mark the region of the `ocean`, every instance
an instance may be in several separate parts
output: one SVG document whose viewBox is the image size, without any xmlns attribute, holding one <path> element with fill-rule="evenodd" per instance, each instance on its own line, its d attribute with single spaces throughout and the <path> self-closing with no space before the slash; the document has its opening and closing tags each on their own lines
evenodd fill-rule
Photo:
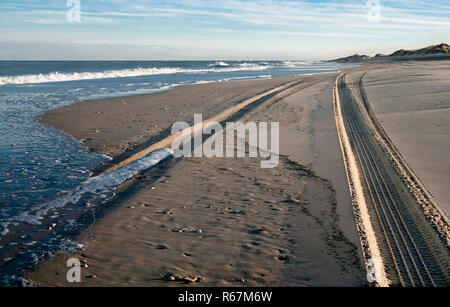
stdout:
<svg viewBox="0 0 450 307">
<path fill-rule="evenodd" d="M 152 93 L 171 89 L 179 85 L 269 78 L 276 76 L 313 74 L 340 71 L 345 65 L 320 62 L 285 61 L 95 61 L 0 61 L 0 284 L 23 283 L 20 277 L 20 271 L 45 257 L 62 250 L 82 247 L 68 238 L 76 226 L 72 218 L 75 213 L 89 212 L 114 194 L 114 186 L 101 186 L 105 193 L 93 200 L 75 193 L 91 179 L 92 169 L 108 157 L 98 155 L 89 151 L 76 139 L 36 121 L 44 112 L 84 100 Z M 64 231 L 50 235 L 42 232 L 42 228 L 51 228 L 56 223 L 65 225 Z M 113 184 L 118 185 L 133 173 L 125 172 L 116 176 Z M 75 195 L 75 201 L 66 201 L 70 195 Z M 140 166 L 148 168 L 154 162 Z M 22 246 L 27 246 L 26 251 L 20 250 Z"/>
</svg>

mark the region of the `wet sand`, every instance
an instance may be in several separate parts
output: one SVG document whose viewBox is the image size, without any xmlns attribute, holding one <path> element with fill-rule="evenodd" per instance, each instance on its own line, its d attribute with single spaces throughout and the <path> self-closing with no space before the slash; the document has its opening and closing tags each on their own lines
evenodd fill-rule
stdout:
<svg viewBox="0 0 450 307">
<path fill-rule="evenodd" d="M 86 244 L 86 249 L 78 254 L 62 254 L 42 263 L 27 277 L 41 285 L 50 286 L 72 286 L 66 280 L 66 260 L 72 257 L 86 260 L 89 268 L 82 268 L 82 286 L 366 286 L 365 271 L 333 115 L 331 99 L 332 87 L 336 74 L 281 78 L 270 80 L 248 81 L 185 86 L 167 92 L 149 95 L 83 102 L 45 114 L 41 120 L 78 138 L 98 153 L 110 155 L 117 159 L 143 144 L 162 138 L 173 123 L 180 120 L 192 122 L 194 113 L 202 113 L 207 118 L 246 98 L 296 79 L 303 80 L 306 87 L 281 100 L 262 103 L 241 116 L 242 121 L 280 121 L 281 154 L 279 167 L 272 169 L 261 169 L 259 159 L 201 158 L 174 159 L 136 178 L 124 186 L 122 192 L 98 213 L 95 223 L 75 239 Z"/>
<path fill-rule="evenodd" d="M 204 118 L 209 118 L 231 106 L 265 91 L 275 88 L 283 84 L 297 80 L 300 77 L 277 77 L 277 78 L 254 81 L 224 82 L 206 84 L 179 86 L 172 90 L 146 95 L 140 95 L 107 99 L 91 100 L 77 103 L 45 113 L 39 121 L 65 132 L 82 141 L 86 147 L 90 148 L 97 153 L 115 157 L 134 150 L 141 144 L 151 143 L 168 135 L 171 131 L 167 131 L 175 122 L 184 121 L 192 124 L 195 113 L 202 114 Z M 311 81 L 313 77 L 305 77 L 304 82 Z"/>
</svg>

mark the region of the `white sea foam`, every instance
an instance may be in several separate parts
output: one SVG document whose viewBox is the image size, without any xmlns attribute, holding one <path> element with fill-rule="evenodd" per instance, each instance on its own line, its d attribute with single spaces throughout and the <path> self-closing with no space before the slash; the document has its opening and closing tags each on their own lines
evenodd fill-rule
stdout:
<svg viewBox="0 0 450 307">
<path fill-rule="evenodd" d="M 213 67 L 227 67 L 231 65 L 225 62 L 220 62 L 222 61 L 218 62 L 217 62 L 213 64 L 209 64 L 208 66 Z"/>
<path fill-rule="evenodd" d="M 127 165 L 105 174 L 90 178 L 75 189 L 57 198 L 46 203 L 40 204 L 25 212 L 19 214 L 10 218 L 8 222 L 22 222 L 34 225 L 40 225 L 42 220 L 50 210 L 60 208 L 70 204 L 77 204 L 82 198 L 83 200 L 87 197 L 97 197 L 105 199 L 111 196 L 115 188 L 138 173 L 148 170 L 156 165 L 172 156 L 172 151 L 169 149 L 161 149 L 155 151 L 144 157 Z M 6 223 L 2 232 L 7 232 Z"/>
<path fill-rule="evenodd" d="M 257 76 L 249 76 L 235 77 L 225 78 L 218 81 L 220 82 L 224 82 L 233 81 L 244 80 L 261 79 L 267 79 L 272 77 L 272 75 L 259 75 Z"/>
<path fill-rule="evenodd" d="M 194 85 L 207 84 L 216 82 L 217 81 L 209 80 L 199 80 L 201 81 L 196 81 L 194 84 Z M 220 83 L 220 80 L 219 81 Z"/>
<path fill-rule="evenodd" d="M 224 72 L 247 71 L 259 71 L 268 69 L 270 66 L 251 63 L 243 63 L 235 66 L 231 66 L 226 63 L 222 63 L 221 65 L 207 68 L 191 69 L 175 67 L 157 68 L 142 68 L 118 70 L 110 70 L 98 72 L 83 72 L 65 73 L 55 72 L 44 74 L 34 74 L 14 76 L 4 76 L 0 77 L 0 85 L 15 84 L 25 84 L 46 83 L 70 81 L 88 80 L 99 79 L 117 78 L 134 77 L 152 75 L 174 74 L 185 73 L 197 74 L 200 73 L 217 73 Z"/>
<path fill-rule="evenodd" d="M 311 64 L 306 62 L 300 61 L 284 61 L 283 64 L 284 67 L 293 68 L 297 68 L 298 66 L 311 65 Z"/>
<path fill-rule="evenodd" d="M 272 78 L 272 75 L 260 75 L 256 76 L 251 76 L 233 77 L 216 80 L 200 80 L 195 82 L 194 84 L 197 85 L 202 84 L 206 84 L 218 82 L 225 82 L 242 80 L 246 80 L 263 79 L 268 79 Z"/>
<path fill-rule="evenodd" d="M 0 236 L 3 236 L 7 234 L 8 233 L 9 233 L 8 227 L 10 223 L 8 222 L 0 222 Z"/>
</svg>

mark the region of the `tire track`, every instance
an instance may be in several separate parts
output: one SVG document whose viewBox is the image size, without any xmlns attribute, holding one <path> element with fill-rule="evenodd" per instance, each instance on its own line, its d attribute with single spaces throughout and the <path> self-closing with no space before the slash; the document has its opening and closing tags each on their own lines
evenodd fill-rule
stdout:
<svg viewBox="0 0 450 307">
<path fill-rule="evenodd" d="M 381 231 L 378 235 L 381 249 L 387 249 L 392 261 L 385 261 L 384 265 L 392 264 L 393 268 L 386 268 L 395 271 L 398 284 L 402 286 L 415 287 L 420 286 L 424 287 L 447 286 L 447 271 L 443 270 L 441 265 L 437 264 L 427 241 L 421 234 L 421 230 L 417 229 L 416 217 L 405 206 L 410 205 L 403 202 L 396 181 L 392 179 L 393 173 L 388 167 L 379 145 L 363 117 L 353 96 L 345 81 L 345 77 L 338 76 L 338 92 L 345 124 L 352 148 L 356 154 L 366 192 L 369 197 L 369 206 L 373 207 Z"/>
</svg>

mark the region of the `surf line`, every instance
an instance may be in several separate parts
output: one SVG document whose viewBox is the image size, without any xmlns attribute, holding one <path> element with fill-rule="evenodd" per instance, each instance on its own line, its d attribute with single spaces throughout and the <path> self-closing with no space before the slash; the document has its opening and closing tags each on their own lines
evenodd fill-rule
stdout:
<svg viewBox="0 0 450 307">
<path fill-rule="evenodd" d="M 128 158 L 106 169 L 102 174 L 109 173 L 115 170 L 147 156 L 148 155 L 157 150 L 164 149 L 169 149 L 174 141 L 184 135 L 189 134 L 195 136 L 195 131 L 202 131 L 204 126 L 214 122 L 222 122 L 247 106 L 261 99 L 276 93 L 279 97 L 277 98 L 282 98 L 289 93 L 287 90 L 301 83 L 304 80 L 296 80 L 257 95 L 229 108 L 210 118 L 180 131 L 176 134 L 171 135 L 160 141 L 134 154 Z"/>
</svg>

